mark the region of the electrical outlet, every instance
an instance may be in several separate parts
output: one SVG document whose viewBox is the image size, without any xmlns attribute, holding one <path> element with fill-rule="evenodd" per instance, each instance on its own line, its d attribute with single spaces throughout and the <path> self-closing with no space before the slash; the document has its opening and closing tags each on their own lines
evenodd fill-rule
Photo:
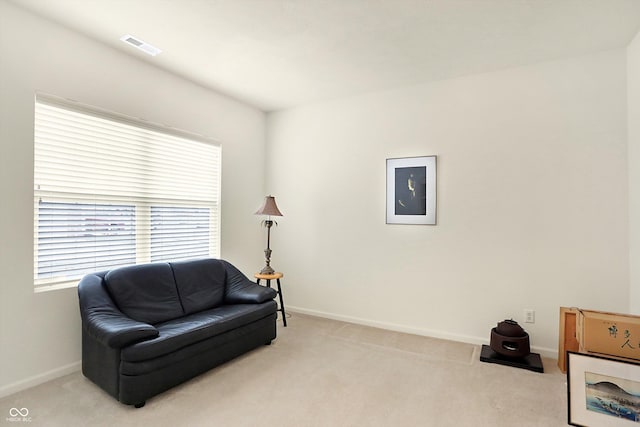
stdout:
<svg viewBox="0 0 640 427">
<path fill-rule="evenodd" d="M 524 309 L 525 324 L 526 323 L 535 323 L 535 311 L 532 309 Z"/>
</svg>

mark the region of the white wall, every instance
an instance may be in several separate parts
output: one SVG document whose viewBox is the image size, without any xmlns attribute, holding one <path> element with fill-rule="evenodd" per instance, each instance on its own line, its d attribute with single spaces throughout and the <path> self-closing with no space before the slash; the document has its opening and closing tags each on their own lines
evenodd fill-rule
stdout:
<svg viewBox="0 0 640 427">
<path fill-rule="evenodd" d="M 209 136 L 222 143 L 223 161 L 222 188 L 222 256 L 249 273 L 262 264 L 263 231 L 253 213 L 264 198 L 264 165 L 265 115 L 260 111 L 200 87 L 26 12 L 7 2 L 0 0 L 0 270 L 2 274 L 0 287 L 0 396 L 78 368 L 80 359 L 80 322 L 76 289 L 33 294 L 33 125 L 34 93 L 40 91 L 73 99 L 103 108 Z"/>
<path fill-rule="evenodd" d="M 532 347 L 551 356 L 556 356 L 559 306 L 573 306 L 619 312 L 628 311 L 629 291 L 625 50 L 619 50 L 350 98 L 269 114 L 267 127 L 268 187 L 276 196 L 285 216 L 273 234 L 273 265 L 284 271 L 285 302 L 293 309 L 395 329 L 471 342 L 488 342 L 491 328 L 506 317 L 517 320 L 530 332 Z M 385 158 L 438 155 L 438 226 L 385 225 Z M 536 310 L 536 324 L 523 324 L 524 308 Z"/>
<path fill-rule="evenodd" d="M 630 312 L 636 314 L 640 314 L 640 181 L 640 32 L 627 48 L 627 81 L 628 89 L 627 106 L 627 121 L 629 146 L 628 150 L 629 178 L 630 231 Z"/>
</svg>

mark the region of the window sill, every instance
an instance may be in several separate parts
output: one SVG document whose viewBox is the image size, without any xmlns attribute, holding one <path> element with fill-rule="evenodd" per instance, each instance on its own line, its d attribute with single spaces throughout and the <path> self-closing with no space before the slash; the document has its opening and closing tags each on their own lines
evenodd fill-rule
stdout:
<svg viewBox="0 0 640 427">
<path fill-rule="evenodd" d="M 34 288 L 34 293 L 41 293 L 59 290 L 73 288 L 77 287 L 77 282 L 65 282 L 49 285 L 36 285 Z"/>
</svg>

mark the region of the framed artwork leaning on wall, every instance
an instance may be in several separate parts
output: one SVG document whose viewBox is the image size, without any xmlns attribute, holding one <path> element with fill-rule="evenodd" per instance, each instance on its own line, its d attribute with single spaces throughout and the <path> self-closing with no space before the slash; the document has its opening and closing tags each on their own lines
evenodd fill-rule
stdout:
<svg viewBox="0 0 640 427">
<path fill-rule="evenodd" d="M 629 361 L 585 353 L 567 352 L 567 385 L 568 407 L 568 423 L 575 426 L 592 427 L 610 427 L 639 425 L 640 419 L 640 364 Z"/>
</svg>

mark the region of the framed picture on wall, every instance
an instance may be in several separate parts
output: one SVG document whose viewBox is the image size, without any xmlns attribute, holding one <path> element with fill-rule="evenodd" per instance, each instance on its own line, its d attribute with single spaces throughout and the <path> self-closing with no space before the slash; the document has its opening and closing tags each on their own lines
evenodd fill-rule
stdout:
<svg viewBox="0 0 640 427">
<path fill-rule="evenodd" d="M 425 156 L 423 157 L 395 158 L 386 160 L 387 171 L 386 224 L 413 224 L 436 225 L 436 156 Z"/>
<path fill-rule="evenodd" d="M 571 352 L 567 352 L 568 423 L 573 426 L 594 427 L 620 427 L 636 425 L 640 420 L 640 364 L 625 360 L 615 359 L 598 355 Z"/>
</svg>

